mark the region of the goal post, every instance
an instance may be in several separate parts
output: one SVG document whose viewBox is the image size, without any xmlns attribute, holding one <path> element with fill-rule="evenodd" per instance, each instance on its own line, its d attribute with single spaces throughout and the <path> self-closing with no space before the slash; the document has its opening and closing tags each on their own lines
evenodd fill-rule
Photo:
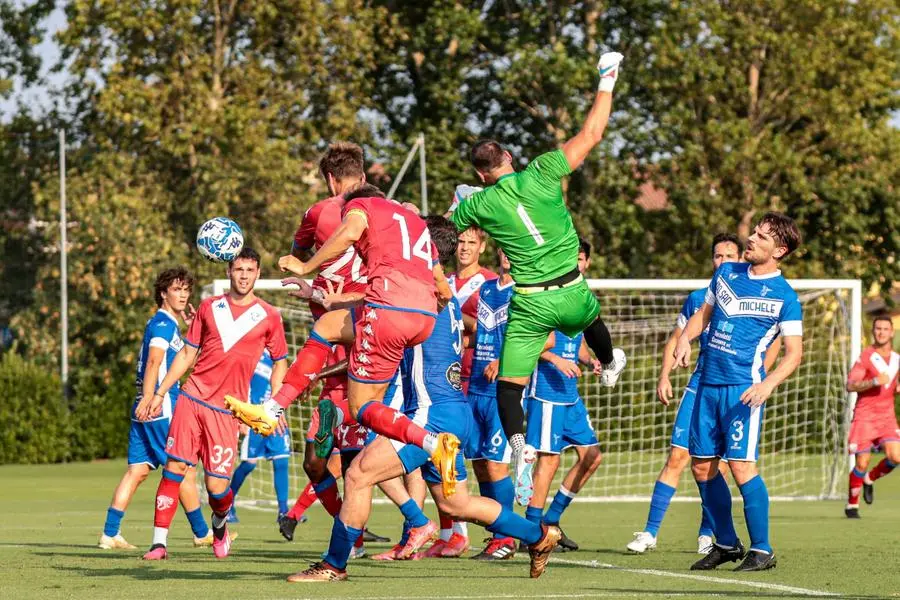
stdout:
<svg viewBox="0 0 900 600">
<path fill-rule="evenodd" d="M 846 377 L 853 360 L 860 354 L 862 339 L 862 290 L 860 280 L 828 279 L 789 279 L 801 300 L 804 321 L 803 362 L 766 403 L 759 462 L 773 499 L 819 499 L 839 497 L 847 472 L 846 445 L 854 398 L 845 391 Z M 578 498 L 600 501 L 647 500 L 668 452 L 672 427 L 680 397 L 690 375 L 690 370 L 676 370 L 671 376 L 675 399 L 667 408 L 657 401 L 655 392 L 665 341 L 673 329 L 677 315 L 688 292 L 708 286 L 708 279 L 589 279 L 588 284 L 600 300 L 603 315 L 616 346 L 623 347 L 629 363 L 614 389 L 601 387 L 597 378 L 588 374 L 578 384 L 600 442 L 605 459 Z M 303 345 L 312 322 L 306 303 L 289 295 L 279 280 L 259 280 L 256 285 L 258 295 L 282 310 L 291 357 Z M 293 406 L 289 415 L 296 454 L 291 467 L 291 495 L 297 495 L 307 480 L 301 469 L 302 453 L 311 405 Z M 239 496 L 242 504 L 274 501 L 270 466 L 264 466 L 248 479 Z M 678 486 L 678 498 L 695 500 L 698 490 L 687 473 Z M 222 294 L 229 288 L 229 280 L 216 280 L 204 288 L 204 294 Z M 558 479 L 574 461 L 573 451 L 564 455 Z"/>
</svg>

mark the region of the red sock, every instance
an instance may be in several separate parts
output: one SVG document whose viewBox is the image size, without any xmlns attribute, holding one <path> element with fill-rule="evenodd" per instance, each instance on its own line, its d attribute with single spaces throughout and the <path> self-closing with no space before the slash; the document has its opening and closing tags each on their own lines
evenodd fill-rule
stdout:
<svg viewBox="0 0 900 600">
<path fill-rule="evenodd" d="M 225 517 L 233 505 L 234 495 L 233 490 L 229 487 L 224 494 L 218 496 L 208 492 L 208 497 L 209 505 L 213 512 L 220 517 Z"/>
<path fill-rule="evenodd" d="M 316 501 L 317 497 L 312 482 L 309 482 L 300 494 L 292 508 L 287 514 L 287 516 L 299 521 L 299 520 L 308 508 Z"/>
<path fill-rule="evenodd" d="M 392 439 L 422 447 L 428 432 L 401 413 L 380 402 L 371 401 L 366 404 L 357 416 L 360 424 L 380 434 Z"/>
<path fill-rule="evenodd" d="M 318 498 L 325 509 L 332 517 L 336 517 L 340 512 L 342 505 L 342 501 L 340 497 L 335 479 L 330 475 L 328 475 L 326 481 L 316 485 L 315 491 Z M 327 482 L 329 483 L 323 486 Z"/>
<path fill-rule="evenodd" d="M 287 408 L 308 386 L 313 376 L 319 373 L 323 368 L 331 349 L 330 345 L 310 336 L 298 354 L 296 361 L 291 365 L 284 378 L 282 387 L 274 397 L 275 401 L 282 407 Z"/>
<path fill-rule="evenodd" d="M 859 505 L 860 496 L 863 485 L 863 476 L 859 475 L 855 469 L 850 472 L 849 479 L 849 488 L 848 505 L 857 506 Z"/>
<path fill-rule="evenodd" d="M 169 528 L 176 512 L 178 507 L 178 501 L 181 482 L 167 477 L 168 472 L 164 471 L 157 490 L 156 501 L 156 505 L 154 517 L 154 526 L 167 529 Z M 183 479 L 182 475 L 179 479 Z"/>
<path fill-rule="evenodd" d="M 337 409 L 341 411 L 343 418 L 341 422 L 342 425 L 354 425 L 356 422 L 351 415 L 351 413 L 348 400 L 344 397 L 343 398 L 331 399 Z"/>
<path fill-rule="evenodd" d="M 453 523 L 453 519 L 447 516 L 444 513 L 440 512 L 439 513 L 440 530 L 448 530 L 452 529 Z"/>
<path fill-rule="evenodd" d="M 869 479 L 873 482 L 890 473 L 897 465 L 893 463 L 888 459 L 886 458 L 879 462 L 868 474 Z"/>
<path fill-rule="evenodd" d="M 363 546 L 364 542 L 364 534 L 361 533 L 354 543 L 354 548 L 359 548 Z"/>
</svg>

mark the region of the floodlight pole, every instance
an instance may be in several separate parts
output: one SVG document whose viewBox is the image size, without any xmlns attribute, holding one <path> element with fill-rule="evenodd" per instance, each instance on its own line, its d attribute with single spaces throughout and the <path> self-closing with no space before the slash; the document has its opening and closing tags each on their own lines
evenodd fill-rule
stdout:
<svg viewBox="0 0 900 600">
<path fill-rule="evenodd" d="M 67 399 L 68 381 L 68 313 L 67 282 L 67 217 L 66 194 L 66 147 L 65 130 L 61 129 L 59 133 L 59 170 L 60 202 L 60 295 L 61 343 L 61 376 L 63 399 Z"/>
<path fill-rule="evenodd" d="M 428 216 L 427 178 L 426 169 L 426 161 L 425 138 L 424 133 L 420 133 L 417 139 L 417 143 L 419 147 L 420 169 L 421 197 L 421 212 L 422 216 Z"/>
</svg>

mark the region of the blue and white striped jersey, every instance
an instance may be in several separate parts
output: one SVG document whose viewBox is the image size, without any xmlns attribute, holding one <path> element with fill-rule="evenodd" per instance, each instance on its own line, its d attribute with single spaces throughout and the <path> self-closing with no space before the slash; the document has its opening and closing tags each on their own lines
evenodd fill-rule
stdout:
<svg viewBox="0 0 900 600">
<path fill-rule="evenodd" d="M 703 307 L 708 288 L 701 288 L 690 293 L 685 300 L 676 321 L 676 327 L 684 329 L 692 316 Z M 703 350 L 709 338 L 709 326 L 701 333 L 699 340 L 699 347 L 700 351 L 698 355 L 693 373 L 698 374 L 702 372 L 704 354 Z"/>
<path fill-rule="evenodd" d="M 758 383 L 765 377 L 764 364 L 765 352 L 777 335 L 802 336 L 802 309 L 797 294 L 778 271 L 762 276 L 754 276 L 749 271 L 750 263 L 723 263 L 715 273 L 706 294 L 705 302 L 714 307 L 709 327 L 709 337 L 703 349 L 705 355 L 701 381 L 708 385 L 736 385 Z"/>
<path fill-rule="evenodd" d="M 147 322 L 138 359 L 136 377 L 136 396 L 132 409 L 132 420 L 136 420 L 135 410 L 143 395 L 143 385 L 147 358 L 151 347 L 165 350 L 165 357 L 160 366 L 154 390 L 162 383 L 175 357 L 184 345 L 180 332 L 178 322 L 175 316 L 161 308 Z M 163 402 L 161 415 L 152 420 L 171 419 L 180 384 L 176 383 L 169 391 Z"/>
<path fill-rule="evenodd" d="M 563 374 L 556 366 L 544 360 L 540 360 L 528 387 L 527 396 L 541 401 L 559 405 L 569 405 L 574 404 L 580 400 L 578 389 L 578 378 L 571 378 Z M 583 333 L 570 338 L 558 330 L 555 333 L 555 345 L 549 351 L 565 359 L 578 363 L 579 350 L 582 342 Z"/>
<path fill-rule="evenodd" d="M 251 404 L 261 404 L 272 397 L 272 391 L 270 381 L 274 364 L 268 349 L 265 349 L 256 367 L 250 383 L 249 396 L 249 400 Z"/>
<path fill-rule="evenodd" d="M 493 361 L 499 359 L 507 323 L 509 303 L 513 293 L 514 281 L 502 286 L 499 279 L 486 281 L 481 287 L 477 310 L 476 342 L 469 386 L 469 393 L 496 397 L 496 381 L 488 382 L 484 375 L 484 369 Z"/>
<path fill-rule="evenodd" d="M 422 343 L 411 348 L 406 349 L 400 367 L 403 389 L 403 412 L 407 413 L 425 410 L 432 405 L 449 402 L 465 402 L 461 382 L 461 366 L 463 346 L 463 323 L 461 309 L 458 301 L 453 297 L 436 318 L 434 328 L 430 337 Z"/>
</svg>

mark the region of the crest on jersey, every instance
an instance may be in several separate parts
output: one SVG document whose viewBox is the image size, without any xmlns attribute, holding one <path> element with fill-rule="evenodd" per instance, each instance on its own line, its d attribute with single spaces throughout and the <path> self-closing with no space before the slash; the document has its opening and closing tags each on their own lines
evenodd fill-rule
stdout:
<svg viewBox="0 0 900 600">
<path fill-rule="evenodd" d="M 454 361 L 448 368 L 445 375 L 447 381 L 455 390 L 460 391 L 462 390 L 461 379 L 461 365 L 459 361 Z"/>
<path fill-rule="evenodd" d="M 173 447 L 174 445 L 174 438 L 172 437 L 168 437 L 166 444 L 166 448 L 168 449 Z"/>
</svg>

